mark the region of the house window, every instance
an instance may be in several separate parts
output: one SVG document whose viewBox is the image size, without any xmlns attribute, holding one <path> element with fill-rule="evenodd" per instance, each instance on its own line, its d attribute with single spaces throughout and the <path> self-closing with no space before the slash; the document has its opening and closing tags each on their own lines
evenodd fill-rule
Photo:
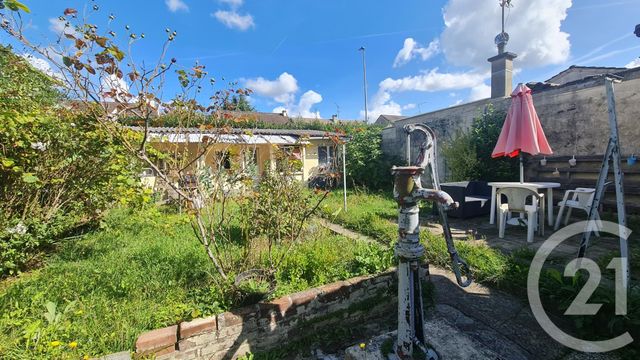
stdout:
<svg viewBox="0 0 640 360">
<path fill-rule="evenodd" d="M 216 154 L 216 158 L 218 163 L 221 168 L 228 169 L 226 170 L 231 169 L 231 165 L 230 152 L 228 151 L 217 151 Z"/>
<path fill-rule="evenodd" d="M 318 160 L 320 165 L 328 165 L 332 164 L 335 158 L 334 147 L 330 146 L 318 146 Z"/>
</svg>

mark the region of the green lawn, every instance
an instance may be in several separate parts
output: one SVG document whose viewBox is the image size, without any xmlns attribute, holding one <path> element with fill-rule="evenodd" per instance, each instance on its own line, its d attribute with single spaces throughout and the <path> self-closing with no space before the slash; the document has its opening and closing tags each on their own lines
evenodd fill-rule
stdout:
<svg viewBox="0 0 640 360">
<path fill-rule="evenodd" d="M 195 317 L 218 313 L 237 305 L 237 299 L 222 292 L 211 275 L 215 273 L 199 242 L 194 237 L 186 216 L 162 212 L 153 209 L 142 212 L 119 209 L 111 212 L 104 221 L 103 228 L 78 239 L 63 241 L 42 268 L 0 282 L 0 358 L 19 359 L 56 358 L 79 359 L 85 355 L 94 356 L 125 350 L 132 350 L 136 338 L 143 331 L 169 325 Z M 366 273 L 381 271 L 389 267 L 392 260 L 380 245 L 358 242 L 330 234 L 317 225 L 311 224 L 309 234 L 303 242 L 294 249 L 277 274 L 278 283 L 275 296 Z"/>
<path fill-rule="evenodd" d="M 343 203 L 343 196 L 341 191 L 335 191 L 328 196 L 321 208 L 321 215 L 326 218 L 347 228 L 374 238 L 384 244 L 392 245 L 397 239 L 398 227 L 394 222 L 397 218 L 398 213 L 397 204 L 389 193 L 381 193 L 371 194 L 364 192 L 348 192 L 347 212 L 342 211 Z M 471 245 L 462 241 L 456 241 L 456 247 L 465 260 L 472 266 L 475 278 L 494 283 L 499 283 L 503 281 L 509 276 L 508 272 L 510 257 L 504 255 L 498 251 L 485 246 Z M 427 249 L 427 257 L 430 263 L 443 267 L 448 267 L 450 263 L 444 238 L 423 231 L 420 236 Z M 431 211 L 428 207 L 423 211 Z M 388 251 L 392 251 L 390 247 Z"/>
<path fill-rule="evenodd" d="M 383 193 L 368 193 L 360 191 L 355 192 L 351 191 L 347 191 L 347 202 L 348 212 L 343 212 L 343 191 L 335 191 L 330 193 L 321 206 L 321 215 L 326 218 L 334 222 L 342 225 L 352 230 L 376 239 L 385 244 L 391 244 L 397 240 L 397 227 L 391 226 L 390 221 L 396 220 L 398 215 L 397 204 L 392 198 L 391 194 Z"/>
</svg>

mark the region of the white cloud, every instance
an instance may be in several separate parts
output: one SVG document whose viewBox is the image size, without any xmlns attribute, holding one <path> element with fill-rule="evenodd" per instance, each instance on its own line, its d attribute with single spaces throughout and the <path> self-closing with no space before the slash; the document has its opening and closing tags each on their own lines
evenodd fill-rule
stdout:
<svg viewBox="0 0 640 360">
<path fill-rule="evenodd" d="M 250 28 L 255 27 L 253 16 L 249 14 L 241 15 L 234 10 L 229 11 L 223 10 L 219 10 L 212 14 L 213 18 L 214 17 L 220 22 L 229 28 L 233 29 L 237 29 L 241 31 L 245 31 Z"/>
<path fill-rule="evenodd" d="M 391 100 L 391 95 L 386 91 L 378 91 L 372 100 L 369 106 L 368 113 L 368 122 L 375 122 L 380 115 L 402 115 L 403 107 L 399 104 Z M 360 113 L 360 115 L 363 119 L 365 117 L 365 113 L 363 109 Z"/>
<path fill-rule="evenodd" d="M 275 108 L 273 112 L 281 112 L 286 109 L 290 116 L 313 117 L 321 117 L 318 111 L 311 111 L 314 105 L 320 103 L 323 99 L 320 94 L 312 90 L 304 92 L 296 104 L 296 94 L 299 90 L 297 79 L 292 75 L 284 71 L 276 80 L 269 80 L 261 77 L 243 80 L 245 86 L 253 91 L 257 95 L 268 97 L 282 105 Z"/>
<path fill-rule="evenodd" d="M 469 99 L 467 99 L 471 102 L 483 99 L 490 98 L 491 96 L 491 87 L 483 83 L 476 86 L 472 87 L 470 92 Z"/>
<path fill-rule="evenodd" d="M 50 64 L 47 60 L 40 58 L 30 54 L 22 54 L 21 56 L 29 62 L 33 67 L 42 72 L 54 78 L 59 79 L 63 79 L 63 75 L 58 71 L 54 71 Z"/>
<path fill-rule="evenodd" d="M 429 71 L 422 72 L 421 74 L 397 79 L 388 78 L 379 83 L 380 91 L 395 92 L 414 91 L 433 92 L 438 91 L 463 89 L 473 87 L 483 83 L 488 76 L 486 73 L 469 72 L 457 73 L 442 73 L 436 68 Z"/>
<path fill-rule="evenodd" d="M 77 33 L 73 25 L 69 24 L 65 21 L 58 18 L 49 18 L 49 29 L 53 32 L 57 34 L 57 35 L 68 34 L 76 36 Z"/>
<path fill-rule="evenodd" d="M 624 66 L 627 68 L 631 68 L 640 67 L 640 58 L 637 58 L 635 59 L 626 65 Z"/>
<path fill-rule="evenodd" d="M 370 107 L 370 120 L 378 114 L 399 114 L 403 109 L 398 103 L 392 100 L 392 95 L 398 92 L 417 91 L 426 92 L 470 90 L 469 97 L 465 101 L 473 101 L 490 97 L 490 87 L 484 83 L 489 77 L 489 64 L 486 60 L 498 53 L 493 39 L 500 31 L 500 8 L 497 1 L 455 0 L 448 0 L 443 10 L 445 28 L 440 37 L 424 47 L 419 44 L 412 38 L 405 39 L 403 48 L 397 53 L 393 66 L 398 67 L 416 58 L 427 59 L 441 52 L 451 65 L 466 67 L 468 71 L 440 72 L 437 68 L 423 71 L 413 76 L 408 76 L 396 79 L 388 78 L 379 83 L 379 88 Z M 531 0 L 514 2 L 514 7 L 507 10 L 506 30 L 511 38 L 506 50 L 518 54 L 517 69 L 563 63 L 569 59 L 571 46 L 568 33 L 561 31 L 561 26 L 567 15 L 567 11 L 572 5 L 572 0 Z"/>
<path fill-rule="evenodd" d="M 380 82 L 378 91 L 374 97 L 369 110 L 369 121 L 375 121 L 380 114 L 395 115 L 402 115 L 402 111 L 414 108 L 416 106 L 412 104 L 403 106 L 392 100 L 391 94 L 395 92 L 417 91 L 426 92 L 431 92 L 472 88 L 472 93 L 477 94 L 474 96 L 483 96 L 485 88 L 484 81 L 489 77 L 488 73 L 469 72 L 453 73 L 440 73 L 437 68 L 429 71 L 424 71 L 418 75 L 405 77 L 398 79 L 388 78 Z M 364 111 L 360 111 L 361 116 L 364 117 Z"/>
<path fill-rule="evenodd" d="M 320 103 L 323 99 L 321 95 L 313 90 L 309 90 L 302 95 L 298 103 L 294 104 L 276 107 L 272 112 L 279 113 L 286 109 L 289 116 L 298 116 L 308 118 L 321 118 L 319 111 L 312 111 L 312 107 L 316 104 Z"/>
<path fill-rule="evenodd" d="M 165 3 L 171 12 L 183 11 L 187 11 L 190 9 L 189 8 L 185 2 L 181 0 L 165 0 Z"/>
<path fill-rule="evenodd" d="M 439 40 L 435 39 L 428 44 L 427 48 L 423 47 L 412 38 L 406 38 L 404 42 L 404 46 L 398 53 L 394 61 L 393 68 L 398 67 L 403 65 L 409 62 L 416 57 L 420 57 L 424 61 L 439 53 Z"/>
<path fill-rule="evenodd" d="M 567 60 L 570 54 L 569 34 L 561 31 L 561 24 L 567 15 L 567 11 L 572 5 L 572 0 L 531 0 L 514 2 L 514 6 L 508 10 L 507 22 L 505 31 L 509 33 L 511 39 L 507 45 L 506 50 L 518 54 L 518 65 L 524 67 L 558 64 Z M 469 66 L 476 68 L 483 68 L 487 66 L 487 59 L 497 53 L 493 40 L 500 31 L 500 8 L 496 1 L 458 0 L 450 0 L 445 7 L 443 13 L 445 24 L 445 29 L 441 36 L 441 47 L 448 61 L 456 65 Z"/>
<path fill-rule="evenodd" d="M 298 104 L 297 111 L 303 117 L 320 117 L 318 110 L 314 113 L 311 112 L 311 108 L 316 104 L 320 103 L 323 99 L 321 95 L 313 90 L 309 90 L 302 95 Z"/>
<path fill-rule="evenodd" d="M 259 95 L 269 97 L 278 102 L 287 104 L 293 101 L 295 94 L 299 89 L 296 78 L 292 75 L 284 71 L 276 80 L 268 80 L 261 77 L 245 80 L 245 86 Z"/>
<path fill-rule="evenodd" d="M 237 8 L 243 5 L 244 1 L 245 0 L 219 0 L 220 3 L 226 4 L 233 8 Z"/>
<path fill-rule="evenodd" d="M 417 105 L 413 103 L 410 103 L 402 106 L 402 110 L 411 110 L 416 108 L 417 106 Z"/>
</svg>

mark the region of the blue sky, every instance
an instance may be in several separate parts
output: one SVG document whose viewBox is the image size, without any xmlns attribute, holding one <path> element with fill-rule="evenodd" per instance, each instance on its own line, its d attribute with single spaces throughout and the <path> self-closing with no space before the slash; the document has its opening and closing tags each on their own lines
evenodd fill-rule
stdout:
<svg viewBox="0 0 640 360">
<path fill-rule="evenodd" d="M 492 38 L 501 30 L 498 0 L 402 0 L 398 1 L 332 0 L 315 1 L 293 0 L 237 0 L 57 1 L 22 1 L 31 8 L 29 35 L 43 42 L 54 38 L 55 20 L 67 6 L 81 10 L 96 3 L 102 8 L 90 21 L 104 25 L 110 12 L 116 15 L 112 28 L 123 33 L 126 24 L 136 33 L 145 32 L 146 38 L 135 45 L 137 59 L 149 61 L 157 57 L 167 27 L 179 33 L 169 49 L 169 56 L 177 58 L 179 66 L 190 67 L 197 59 L 213 75 L 255 89 L 251 100 L 258 110 L 268 112 L 285 108 L 293 115 L 329 117 L 337 112 L 342 119 L 363 119 L 363 82 L 361 46 L 366 47 L 366 55 L 370 122 L 380 113 L 413 115 L 489 96 L 489 64 L 485 59 L 497 53 Z M 640 39 L 633 35 L 634 26 L 640 22 L 640 0 L 514 0 L 508 12 L 506 30 L 512 37 L 507 49 L 520 55 L 514 63 L 516 70 L 514 82 L 542 81 L 573 64 L 592 66 L 627 66 L 640 56 Z M 165 95 L 177 91 L 177 82 L 170 81 Z M 3 33 L 0 42 L 10 42 Z"/>
</svg>

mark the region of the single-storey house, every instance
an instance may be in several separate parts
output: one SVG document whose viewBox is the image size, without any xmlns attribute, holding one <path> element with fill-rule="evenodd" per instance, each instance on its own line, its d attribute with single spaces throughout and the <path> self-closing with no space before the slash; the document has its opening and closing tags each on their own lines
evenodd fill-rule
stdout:
<svg viewBox="0 0 640 360">
<path fill-rule="evenodd" d="M 276 167 L 276 155 L 280 149 L 288 154 L 291 159 L 300 161 L 299 171 L 294 174 L 300 181 L 307 181 L 324 170 L 335 170 L 337 155 L 342 151 L 340 134 L 317 130 L 281 129 L 225 129 L 150 127 L 148 131 L 149 137 L 149 144 L 155 148 L 182 158 L 184 164 L 191 164 L 186 169 L 194 169 L 199 165 L 209 166 L 215 169 L 222 167 L 229 169 L 239 167 L 243 169 L 251 168 L 255 176 L 261 176 L 267 169 Z M 165 169 L 166 164 L 162 161 L 157 165 L 161 169 Z M 142 131 L 141 127 L 131 127 L 135 130 Z"/>
</svg>

